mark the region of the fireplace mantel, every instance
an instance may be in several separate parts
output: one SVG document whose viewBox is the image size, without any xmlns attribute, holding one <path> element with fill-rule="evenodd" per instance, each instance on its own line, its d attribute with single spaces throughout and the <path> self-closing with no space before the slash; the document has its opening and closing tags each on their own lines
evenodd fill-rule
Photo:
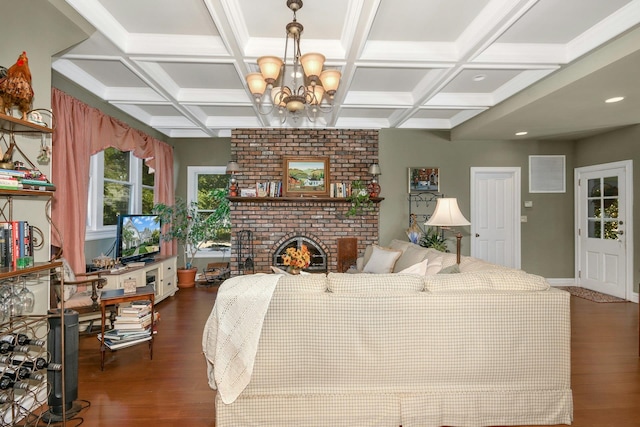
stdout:
<svg viewBox="0 0 640 427">
<path fill-rule="evenodd" d="M 323 197 L 311 197 L 307 196 L 305 197 L 228 197 L 229 201 L 233 203 L 276 203 L 281 202 L 292 203 L 290 202 L 308 203 L 312 202 L 319 203 L 351 203 L 347 198 Z M 377 197 L 369 199 L 374 203 L 379 203 L 385 199 Z"/>
</svg>

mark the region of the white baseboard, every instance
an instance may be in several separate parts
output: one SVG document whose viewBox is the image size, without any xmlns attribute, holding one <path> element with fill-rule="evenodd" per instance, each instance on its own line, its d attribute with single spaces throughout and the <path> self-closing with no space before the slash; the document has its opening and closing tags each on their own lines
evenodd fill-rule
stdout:
<svg viewBox="0 0 640 427">
<path fill-rule="evenodd" d="M 576 286 L 576 279 L 574 278 L 546 278 L 547 282 L 552 286 Z"/>
</svg>

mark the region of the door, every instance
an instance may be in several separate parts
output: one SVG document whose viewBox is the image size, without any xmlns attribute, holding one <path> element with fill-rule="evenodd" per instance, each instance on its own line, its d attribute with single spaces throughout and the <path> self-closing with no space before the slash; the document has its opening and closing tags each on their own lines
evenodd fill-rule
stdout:
<svg viewBox="0 0 640 427">
<path fill-rule="evenodd" d="M 489 168 L 471 167 L 471 255 L 478 258 L 497 264 L 519 269 L 521 262 L 520 229 L 520 168 Z"/>
<path fill-rule="evenodd" d="M 628 295 L 629 274 L 627 266 L 632 265 L 628 259 L 629 246 L 632 242 L 630 225 L 626 220 L 631 217 L 627 184 L 630 180 L 627 175 L 631 170 L 631 166 L 624 161 L 611 164 L 601 165 L 576 169 L 577 228 L 577 272 L 578 282 L 582 287 L 626 299 Z"/>
</svg>

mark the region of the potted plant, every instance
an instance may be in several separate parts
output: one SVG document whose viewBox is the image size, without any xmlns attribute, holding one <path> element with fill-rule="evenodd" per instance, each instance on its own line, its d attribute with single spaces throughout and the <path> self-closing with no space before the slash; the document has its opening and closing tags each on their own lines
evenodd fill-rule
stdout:
<svg viewBox="0 0 640 427">
<path fill-rule="evenodd" d="M 351 203 L 351 204 L 345 216 L 349 217 L 363 214 L 366 211 L 373 209 L 373 203 L 370 199 L 370 196 L 364 184 L 361 181 L 357 180 L 351 183 L 351 194 L 345 199 Z"/>
<path fill-rule="evenodd" d="M 428 227 L 421 237 L 418 245 L 428 248 L 432 248 L 442 252 L 449 252 L 447 247 L 446 240 L 438 230 L 430 227 Z"/>
<path fill-rule="evenodd" d="M 153 213 L 159 216 L 160 223 L 167 226 L 162 235 L 163 240 L 168 241 L 174 240 L 182 246 L 183 256 L 183 267 L 178 269 L 178 286 L 183 287 L 194 286 L 197 268 L 193 267 L 193 262 L 198 251 L 205 243 L 216 240 L 223 233 L 228 233 L 231 228 L 229 209 L 229 202 L 227 198 L 225 189 L 215 189 L 211 194 L 215 208 L 213 211 L 199 212 L 197 202 L 188 203 L 180 198 L 176 198 L 175 205 L 157 204 L 153 207 Z"/>
</svg>

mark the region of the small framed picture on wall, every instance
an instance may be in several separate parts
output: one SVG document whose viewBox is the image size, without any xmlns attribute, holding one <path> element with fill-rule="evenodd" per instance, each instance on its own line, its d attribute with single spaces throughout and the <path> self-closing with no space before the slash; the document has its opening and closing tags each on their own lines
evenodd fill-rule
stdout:
<svg viewBox="0 0 640 427">
<path fill-rule="evenodd" d="M 328 196 L 330 183 L 329 174 L 329 157 L 315 157 L 311 156 L 299 157 L 288 156 L 284 157 L 283 172 L 284 170 L 283 183 L 283 196 L 287 197 L 308 196 Z"/>
<path fill-rule="evenodd" d="M 423 192 L 440 192 L 439 167 L 408 167 L 408 193 Z"/>
</svg>

